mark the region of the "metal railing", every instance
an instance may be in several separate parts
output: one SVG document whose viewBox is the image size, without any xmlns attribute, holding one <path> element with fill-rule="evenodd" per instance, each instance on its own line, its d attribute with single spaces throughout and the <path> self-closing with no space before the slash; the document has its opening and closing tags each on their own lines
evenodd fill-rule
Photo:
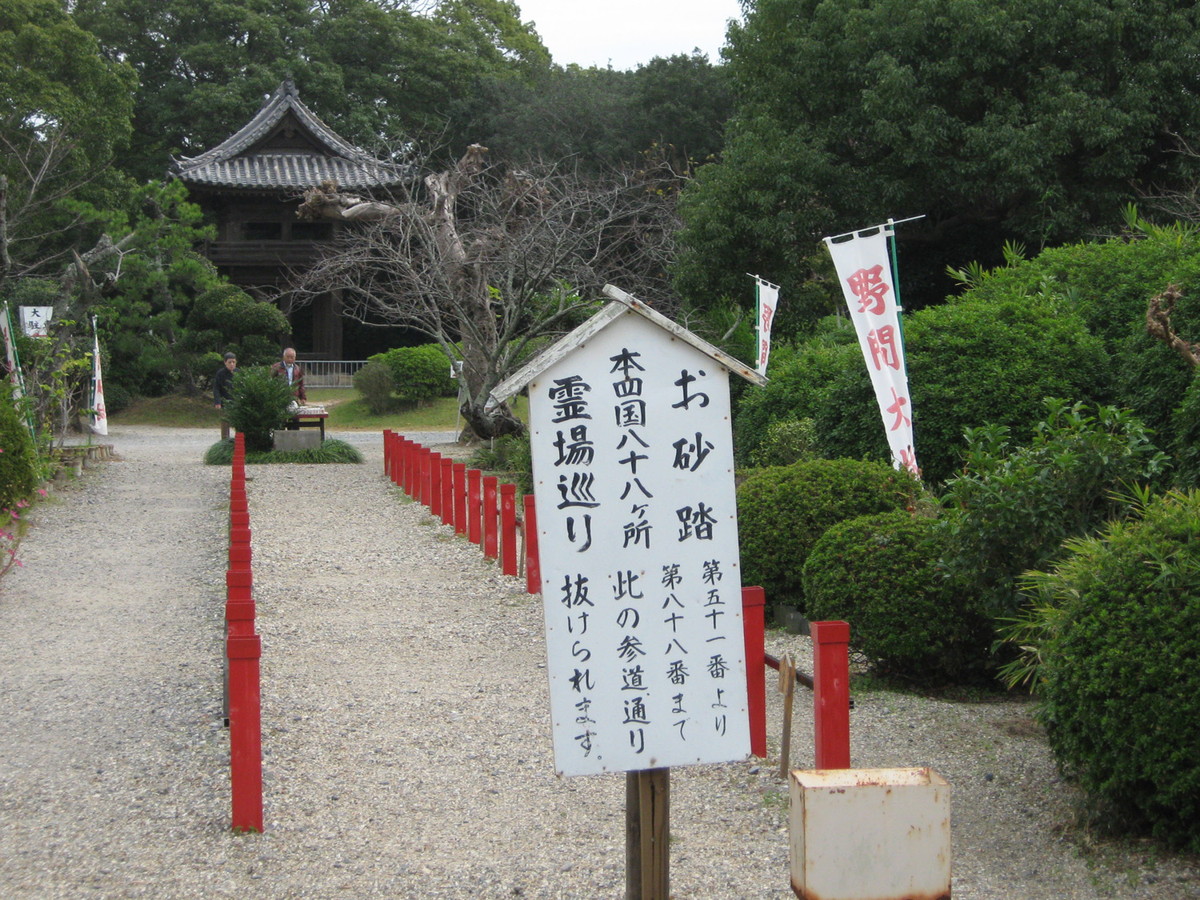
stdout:
<svg viewBox="0 0 1200 900">
<path fill-rule="evenodd" d="M 367 360 L 309 360 L 299 359 L 304 369 L 306 387 L 341 388 L 352 388 L 354 375 L 366 365 Z"/>
</svg>

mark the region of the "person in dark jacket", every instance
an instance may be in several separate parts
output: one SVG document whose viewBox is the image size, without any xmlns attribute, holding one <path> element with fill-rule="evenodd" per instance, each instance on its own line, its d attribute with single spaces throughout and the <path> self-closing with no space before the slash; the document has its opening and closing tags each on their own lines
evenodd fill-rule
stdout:
<svg viewBox="0 0 1200 900">
<path fill-rule="evenodd" d="M 230 436 L 230 425 L 224 414 L 224 408 L 232 399 L 233 384 L 237 363 L 236 355 L 228 351 L 224 356 L 223 366 L 216 373 L 213 378 L 213 395 L 216 408 L 222 410 L 221 423 L 221 439 L 226 441 Z"/>
<path fill-rule="evenodd" d="M 303 368 L 296 360 L 296 351 L 292 348 L 285 348 L 282 353 L 282 359 L 271 366 L 271 374 L 277 377 L 284 377 L 292 388 L 296 400 L 301 406 L 307 402 L 305 386 L 305 373 Z"/>
</svg>

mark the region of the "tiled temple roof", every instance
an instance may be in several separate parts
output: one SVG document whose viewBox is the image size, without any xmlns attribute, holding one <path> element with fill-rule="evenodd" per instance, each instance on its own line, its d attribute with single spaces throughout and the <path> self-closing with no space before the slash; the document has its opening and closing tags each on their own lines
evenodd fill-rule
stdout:
<svg viewBox="0 0 1200 900">
<path fill-rule="evenodd" d="M 316 186 L 326 180 L 334 181 L 343 189 L 367 189 L 399 184 L 411 177 L 405 168 L 378 160 L 342 139 L 303 104 L 293 83 L 287 79 L 267 100 L 255 116 L 237 132 L 217 146 L 194 157 L 184 157 L 173 160 L 172 173 L 186 183 L 197 187 L 294 192 Z M 280 133 L 289 132 L 290 140 L 279 140 Z M 295 133 L 302 133 L 300 139 L 295 139 Z"/>
</svg>

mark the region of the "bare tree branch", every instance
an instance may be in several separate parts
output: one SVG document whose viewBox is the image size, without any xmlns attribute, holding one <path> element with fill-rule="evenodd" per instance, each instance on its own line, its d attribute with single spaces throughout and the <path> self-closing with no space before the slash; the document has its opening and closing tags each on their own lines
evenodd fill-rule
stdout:
<svg viewBox="0 0 1200 900">
<path fill-rule="evenodd" d="M 420 188 L 387 204 L 345 196 L 328 184 L 306 193 L 303 214 L 354 222 L 316 264 L 297 276 L 294 286 L 301 299 L 340 291 L 344 313 L 365 323 L 401 325 L 419 331 L 438 343 L 452 361 L 461 361 L 469 395 L 462 414 L 478 436 L 488 437 L 524 428 L 506 408 L 492 409 L 489 392 L 548 338 L 564 333 L 594 312 L 604 283 L 621 284 L 670 315 L 676 302 L 666 277 L 677 226 L 674 203 L 679 182 L 668 169 L 614 173 L 601 180 L 585 178 L 572 171 L 542 166 L 519 169 L 488 164 L 486 148 L 473 144 L 453 167 L 427 174 Z M 369 204 L 372 213 L 351 218 L 345 213 Z"/>
<path fill-rule="evenodd" d="M 1191 343 L 1179 337 L 1174 331 L 1171 324 L 1171 316 L 1178 300 L 1182 297 L 1182 293 L 1177 285 L 1169 285 L 1164 292 L 1152 298 L 1149 302 L 1146 317 L 1146 325 L 1148 333 L 1176 351 L 1193 368 L 1200 367 L 1200 344 Z"/>
</svg>

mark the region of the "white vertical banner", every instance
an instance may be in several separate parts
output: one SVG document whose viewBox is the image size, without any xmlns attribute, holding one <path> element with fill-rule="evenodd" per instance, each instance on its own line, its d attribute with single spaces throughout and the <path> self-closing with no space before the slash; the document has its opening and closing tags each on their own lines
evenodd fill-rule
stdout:
<svg viewBox="0 0 1200 900">
<path fill-rule="evenodd" d="M 834 238 L 824 238 L 833 260 L 872 382 L 885 428 L 894 466 L 918 474 L 913 435 L 912 412 L 899 318 L 900 308 L 888 251 L 888 239 L 894 232 L 889 224 Z"/>
<path fill-rule="evenodd" d="M 5 354 L 4 362 L 5 373 L 14 386 L 14 395 L 18 398 L 24 396 L 22 375 L 17 355 L 13 334 L 9 306 L 5 302 L 0 319 L 0 331 L 3 335 Z"/>
<path fill-rule="evenodd" d="M 96 319 L 93 315 L 94 348 L 93 353 L 93 365 L 92 396 L 91 400 L 92 416 L 89 426 L 92 432 L 99 435 L 108 435 L 107 417 L 104 397 L 101 366 L 100 349 L 96 327 Z"/>
<path fill-rule="evenodd" d="M 756 367 L 756 372 L 761 375 L 765 375 L 770 352 L 770 341 L 771 329 L 778 302 L 779 287 L 768 282 L 757 276 L 753 276 L 756 280 L 757 316 L 758 347 Z"/>
</svg>

